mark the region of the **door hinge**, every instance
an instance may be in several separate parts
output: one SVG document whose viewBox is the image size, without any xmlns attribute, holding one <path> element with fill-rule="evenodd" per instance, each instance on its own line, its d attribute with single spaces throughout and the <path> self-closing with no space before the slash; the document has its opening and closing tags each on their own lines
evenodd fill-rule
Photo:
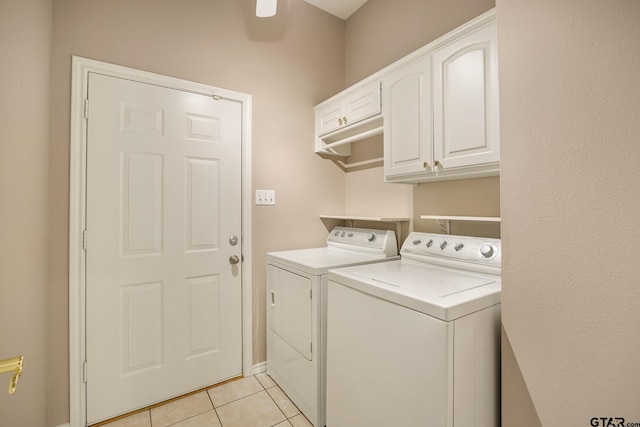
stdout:
<svg viewBox="0 0 640 427">
<path fill-rule="evenodd" d="M 89 109 L 89 101 L 90 100 L 86 99 L 84 101 L 84 118 L 87 119 L 88 119 Z"/>
<path fill-rule="evenodd" d="M 310 299 L 312 299 L 313 298 L 312 293 L 312 289 L 310 289 Z"/>
<path fill-rule="evenodd" d="M 87 383 L 87 364 L 86 360 L 83 364 L 83 382 L 86 383 Z"/>
<path fill-rule="evenodd" d="M 82 242 L 83 250 L 87 250 L 87 229 L 83 230 L 83 235 Z"/>
<path fill-rule="evenodd" d="M 313 354 L 313 352 L 312 341 L 310 344 L 310 353 Z"/>
</svg>

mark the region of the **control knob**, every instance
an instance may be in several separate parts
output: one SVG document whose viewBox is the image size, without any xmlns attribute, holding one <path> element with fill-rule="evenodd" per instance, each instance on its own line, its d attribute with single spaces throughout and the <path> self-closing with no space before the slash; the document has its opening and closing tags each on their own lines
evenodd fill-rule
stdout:
<svg viewBox="0 0 640 427">
<path fill-rule="evenodd" d="M 421 242 L 421 240 L 417 239 L 415 240 L 413 240 L 412 243 L 414 245 L 419 245 Z"/>
<path fill-rule="evenodd" d="M 446 240 L 444 241 L 440 244 L 440 249 L 443 250 L 447 247 L 448 243 Z"/>
<path fill-rule="evenodd" d="M 497 248 L 494 245 L 490 244 L 483 244 L 480 248 L 480 253 L 483 258 L 488 258 L 486 259 L 493 257 L 496 253 Z"/>
<path fill-rule="evenodd" d="M 432 245 L 434 241 L 432 240 L 434 239 L 431 239 L 427 242 L 426 247 L 429 248 L 432 246 Z"/>
<path fill-rule="evenodd" d="M 367 238 L 367 239 L 369 242 L 373 242 L 376 238 L 376 235 L 373 233 L 371 233 Z"/>
</svg>

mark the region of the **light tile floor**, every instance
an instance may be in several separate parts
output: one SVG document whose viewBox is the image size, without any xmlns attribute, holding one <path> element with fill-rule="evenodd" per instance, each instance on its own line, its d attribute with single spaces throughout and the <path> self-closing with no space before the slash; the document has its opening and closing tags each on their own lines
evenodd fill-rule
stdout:
<svg viewBox="0 0 640 427">
<path fill-rule="evenodd" d="M 312 425 L 270 377 L 263 373 L 233 381 L 168 403 L 101 426 L 102 427 L 269 427 L 312 427 Z"/>
</svg>

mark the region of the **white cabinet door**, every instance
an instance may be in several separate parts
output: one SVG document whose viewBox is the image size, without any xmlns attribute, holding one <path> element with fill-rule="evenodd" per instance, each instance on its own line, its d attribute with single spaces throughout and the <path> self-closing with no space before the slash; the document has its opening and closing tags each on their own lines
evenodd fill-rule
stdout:
<svg viewBox="0 0 640 427">
<path fill-rule="evenodd" d="M 316 133 L 318 136 L 323 135 L 338 129 L 342 126 L 342 118 L 344 115 L 343 100 L 340 99 L 316 109 Z"/>
<path fill-rule="evenodd" d="M 498 75 L 497 62 L 497 37 L 495 21 L 433 52 L 434 146 L 434 161 L 438 161 L 439 169 L 445 169 L 480 165 L 499 161 Z"/>
<path fill-rule="evenodd" d="M 345 128 L 362 120 L 380 114 L 381 109 L 380 96 L 380 85 L 379 80 L 353 90 L 349 90 L 332 101 L 321 104 L 316 108 L 316 132 L 317 136 L 322 136 L 341 128 Z"/>
<path fill-rule="evenodd" d="M 382 80 L 383 94 L 384 142 L 384 165 L 385 179 L 391 180 L 395 177 L 411 174 L 430 174 L 433 166 L 431 100 L 430 65 L 431 61 L 429 56 L 425 56 L 396 70 Z"/>
<path fill-rule="evenodd" d="M 347 126 L 355 123 L 378 114 L 381 112 L 380 91 L 380 83 L 375 81 L 347 95 L 344 100 L 344 110 L 343 125 Z"/>
</svg>

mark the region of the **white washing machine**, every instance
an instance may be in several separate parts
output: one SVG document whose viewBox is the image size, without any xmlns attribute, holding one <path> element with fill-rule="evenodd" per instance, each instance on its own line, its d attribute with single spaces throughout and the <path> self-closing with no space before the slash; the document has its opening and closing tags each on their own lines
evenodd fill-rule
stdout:
<svg viewBox="0 0 640 427">
<path fill-rule="evenodd" d="M 267 253 L 267 372 L 311 422 L 316 427 L 325 426 L 325 391 L 326 300 L 327 272 L 332 268 L 383 262 L 398 259 L 396 237 L 393 231 L 339 227 L 335 227 L 327 237 L 327 247 Z"/>
<path fill-rule="evenodd" d="M 329 271 L 327 329 L 327 427 L 497 427 L 500 422 L 500 356 L 501 247 L 499 239 L 493 239 L 412 232 L 401 248 L 401 260 L 380 264 L 338 269 Z"/>
</svg>

